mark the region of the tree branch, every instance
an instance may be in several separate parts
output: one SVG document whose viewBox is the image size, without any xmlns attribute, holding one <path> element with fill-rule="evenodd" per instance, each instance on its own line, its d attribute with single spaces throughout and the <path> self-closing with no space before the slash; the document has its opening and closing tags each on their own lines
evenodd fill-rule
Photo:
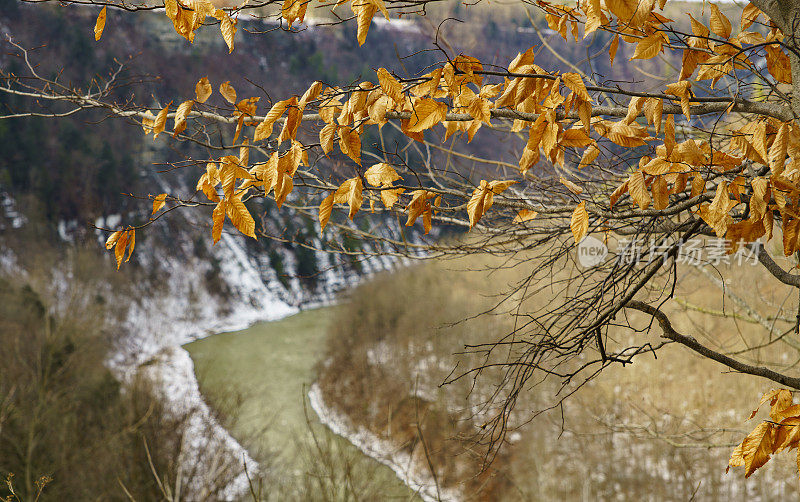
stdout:
<svg viewBox="0 0 800 502">
<path fill-rule="evenodd" d="M 664 337 L 686 346 L 704 357 L 714 360 L 729 367 L 735 371 L 765 378 L 794 389 L 800 389 L 800 378 L 791 377 L 774 371 L 768 368 L 749 365 L 736 360 L 728 356 L 712 350 L 701 344 L 693 337 L 678 333 L 673 327 L 668 317 L 659 309 L 641 301 L 635 300 L 629 300 L 624 307 L 641 311 L 650 315 L 658 321 L 663 331 Z"/>
</svg>

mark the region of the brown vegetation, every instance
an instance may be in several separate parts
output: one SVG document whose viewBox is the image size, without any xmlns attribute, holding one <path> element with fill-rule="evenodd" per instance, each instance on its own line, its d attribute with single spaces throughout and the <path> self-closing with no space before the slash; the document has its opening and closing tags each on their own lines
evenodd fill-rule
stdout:
<svg viewBox="0 0 800 502">
<path fill-rule="evenodd" d="M 137 378 L 124 388 L 104 364 L 113 336 L 120 330 L 114 319 L 122 308 L 114 305 L 120 298 L 107 295 L 111 281 L 96 271 L 105 269 L 96 253 L 68 250 L 62 252 L 62 267 L 49 272 L 0 276 L 0 477 L 11 475 L 10 484 L 0 487 L 0 499 L 33 500 L 41 490 L 40 500 L 157 500 L 169 495 L 168 500 L 189 500 L 199 487 L 207 493 L 205 500 L 216 500 L 235 472 L 220 470 L 218 479 L 206 479 L 200 460 L 182 455 L 184 427 L 189 414 L 165 410 L 146 379 Z"/>
<path fill-rule="evenodd" d="M 793 459 L 778 459 L 775 467 L 746 481 L 725 471 L 731 448 L 752 425 L 743 422 L 763 388 L 763 382 L 726 373 L 726 367 L 684 354 L 676 344 L 662 348 L 658 357 L 640 358 L 634 364 L 610 366 L 600 377 L 580 386 L 577 382 L 563 386 L 554 378 L 539 380 L 517 401 L 499 457 L 484 472 L 486 447 L 482 420 L 493 415 L 490 400 L 503 402 L 493 395 L 497 378 L 484 355 L 466 347 L 513 330 L 513 317 L 502 308 L 462 322 L 470 313 L 489 309 L 521 272 L 517 266 L 497 270 L 497 259 L 485 257 L 428 263 L 395 275 L 385 275 L 355 290 L 332 327 L 327 360 L 320 365 L 320 381 L 327 402 L 349 416 L 353 423 L 395 443 L 397 449 L 413 450 L 417 469 L 425 473 L 430 459 L 441 486 L 460 487 L 468 500 L 495 500 L 654 499 L 658 500 L 727 499 L 744 494 L 769 496 L 791 493 Z M 676 290 L 678 301 L 665 310 L 679 321 L 675 329 L 696 334 L 702 342 L 731 354 L 747 348 L 746 340 L 768 343 L 770 332 L 753 319 L 753 312 L 780 303 L 791 288 L 774 286 L 754 265 L 691 268 L 681 275 Z M 618 344 L 660 343 L 661 329 L 644 315 L 634 315 L 629 320 L 636 332 L 620 327 L 608 334 Z M 786 351 L 794 353 L 798 350 L 780 341 L 754 351 L 749 363 L 758 364 L 779 360 Z M 738 276 L 722 290 L 706 273 L 728 275 L 734 270 Z M 485 371 L 451 382 L 461 368 L 482 367 Z M 748 297 L 746 306 L 732 302 L 728 294 Z M 545 291 L 528 303 L 545 302 L 549 293 Z M 574 267 L 565 264 L 564 276 Z M 427 459 L 421 440 L 428 448 Z"/>
</svg>

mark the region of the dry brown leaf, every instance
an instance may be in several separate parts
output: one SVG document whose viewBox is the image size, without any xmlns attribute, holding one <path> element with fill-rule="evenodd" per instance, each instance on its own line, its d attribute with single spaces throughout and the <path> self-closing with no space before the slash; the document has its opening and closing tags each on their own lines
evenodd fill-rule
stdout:
<svg viewBox="0 0 800 502">
<path fill-rule="evenodd" d="M 197 83 L 195 88 L 196 96 L 195 100 L 199 103 L 205 103 L 211 95 L 213 93 L 213 89 L 207 77 L 202 77 Z"/>
<path fill-rule="evenodd" d="M 166 193 L 162 193 L 154 198 L 152 211 L 151 215 L 153 215 L 157 212 L 164 206 L 167 195 Z"/>
<path fill-rule="evenodd" d="M 561 75 L 562 80 L 566 86 L 578 96 L 582 101 L 591 102 L 592 100 L 588 93 L 582 78 L 579 74 L 570 72 L 571 73 L 565 73 Z"/>
<path fill-rule="evenodd" d="M 220 85 L 220 89 L 219 90 L 221 95 L 231 104 L 235 104 L 237 100 L 237 95 L 235 90 L 230 83 L 230 81 L 226 81 Z"/>
<path fill-rule="evenodd" d="M 638 205 L 642 210 L 646 209 L 651 204 L 651 197 L 644 180 L 643 174 L 641 171 L 637 171 L 630 175 L 628 182 L 628 191 L 631 197 Z"/>
<path fill-rule="evenodd" d="M 257 238 L 254 232 L 255 228 L 255 222 L 252 216 L 247 209 L 240 195 L 231 199 L 227 205 L 226 212 L 233 225 L 243 234 L 256 240 Z"/>
<path fill-rule="evenodd" d="M 571 181 L 561 176 L 559 182 L 562 184 L 574 194 L 579 195 L 583 193 L 583 189 L 579 186 Z"/>
<path fill-rule="evenodd" d="M 392 99 L 395 103 L 399 104 L 403 102 L 402 84 L 398 81 L 384 68 L 379 68 L 377 72 L 378 80 L 381 88 L 386 95 Z"/>
<path fill-rule="evenodd" d="M 725 39 L 729 38 L 732 30 L 731 22 L 728 19 L 720 10 L 716 4 L 709 2 L 708 5 L 711 11 L 710 20 L 710 29 L 719 36 Z"/>
<path fill-rule="evenodd" d="M 411 112 L 411 117 L 409 120 L 408 131 L 414 133 L 418 133 L 430 128 L 444 120 L 446 116 L 447 106 L 445 103 L 435 101 L 427 97 L 416 100 Z"/>
<path fill-rule="evenodd" d="M 96 20 L 94 30 L 95 40 L 98 41 L 101 39 L 105 27 L 107 15 L 107 7 L 104 6 L 101 10 Z"/>
<path fill-rule="evenodd" d="M 533 210 L 524 209 L 519 211 L 513 220 L 513 223 L 522 223 L 534 219 L 539 214 Z"/>
<path fill-rule="evenodd" d="M 234 39 L 236 31 L 236 27 L 237 21 L 232 19 L 230 16 L 226 15 L 220 20 L 220 28 L 222 36 L 228 47 L 231 54 L 234 49 Z"/>
<path fill-rule="evenodd" d="M 385 186 L 387 187 L 392 185 L 394 181 L 401 180 L 401 177 L 390 164 L 384 163 L 379 163 L 370 167 L 364 174 L 365 180 L 371 185 L 376 187 Z"/>
<path fill-rule="evenodd" d="M 585 207 L 585 201 L 582 201 L 577 205 L 572 214 L 571 218 L 570 227 L 576 244 L 580 242 L 587 234 L 589 225 L 589 218 L 588 213 Z"/>
</svg>

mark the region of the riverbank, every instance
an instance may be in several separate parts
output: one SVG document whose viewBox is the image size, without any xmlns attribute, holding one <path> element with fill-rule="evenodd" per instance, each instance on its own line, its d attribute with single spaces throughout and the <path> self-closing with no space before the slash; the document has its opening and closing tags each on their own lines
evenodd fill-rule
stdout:
<svg viewBox="0 0 800 502">
<path fill-rule="evenodd" d="M 226 425 L 231 435 L 260 462 L 271 487 L 278 487 L 280 495 L 287 499 L 315 499 L 315 495 L 352 491 L 361 498 L 413 500 L 418 498 L 388 467 L 366 455 L 346 438 L 336 434 L 320 422 L 311 410 L 319 411 L 319 406 L 308 400 L 307 393 L 316 378 L 315 366 L 325 352 L 328 328 L 335 306 L 301 312 L 277 321 L 257 324 L 240 331 L 208 336 L 185 346 L 193 360 L 202 396 L 212 408 L 226 410 L 236 418 Z"/>
</svg>

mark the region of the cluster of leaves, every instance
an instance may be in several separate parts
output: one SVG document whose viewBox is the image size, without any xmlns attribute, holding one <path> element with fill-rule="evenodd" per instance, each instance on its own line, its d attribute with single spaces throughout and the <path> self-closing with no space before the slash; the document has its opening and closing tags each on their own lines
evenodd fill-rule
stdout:
<svg viewBox="0 0 800 502">
<path fill-rule="evenodd" d="M 113 248 L 118 270 L 123 260 L 127 249 L 128 255 L 124 262 L 129 262 L 135 246 L 135 229 L 131 227 L 126 228 L 126 229 L 113 232 L 108 238 L 105 245 L 108 250 Z"/>
<path fill-rule="evenodd" d="M 800 128 L 783 89 L 793 81 L 788 51 L 794 42 L 765 14 L 762 31 L 749 31 L 763 14 L 754 4 L 744 8 L 738 33 L 717 5 L 709 4 L 709 26 L 690 16 L 691 33 L 677 32 L 662 12 L 667 0 L 584 0 L 574 7 L 536 0 L 551 28 L 565 38 L 581 39 L 600 29 L 613 34 L 608 55 L 612 66 L 621 42 L 634 46 L 631 59 L 652 59 L 667 51 L 682 50 L 682 62 L 677 82 L 666 81 L 661 92 L 644 92 L 595 85 L 581 72 L 548 71 L 536 64 L 534 47 L 518 54 L 503 71 L 487 70 L 477 58 L 461 55 L 449 59 L 423 75 L 402 78 L 381 67 L 373 80 L 342 88 L 314 82 L 304 94 L 273 103 L 264 115 L 258 115 L 259 97 L 240 99 L 228 81 L 218 91 L 233 108 L 230 117 L 198 110 L 213 94 L 207 77 L 197 82 L 195 99 L 185 101 L 170 114 L 171 103 L 159 111 L 141 113 L 143 131 L 156 137 L 165 130 L 168 118 L 174 118 L 173 136 L 182 138 L 190 118 L 210 118 L 236 125 L 232 140 L 239 154 L 209 159 L 196 187 L 213 205 L 212 236 L 218 242 L 226 216 L 242 234 L 255 238 L 255 222 L 244 203 L 251 197 L 273 197 L 281 208 L 297 183 L 298 172 L 303 175 L 303 184 L 326 194 L 317 209 L 320 226 L 324 231 L 336 204 L 346 205 L 351 221 L 365 205 L 406 213 L 408 227 L 421 218 L 426 234 L 440 213 L 458 214 L 470 229 L 477 226 L 492 207 L 502 206 L 511 211 L 506 221 L 524 226 L 543 212 L 563 219 L 577 244 L 592 228 L 609 229 L 611 220 L 687 215 L 707 224 L 709 234 L 732 241 L 731 254 L 742 243 L 771 239 L 778 219 L 786 256 L 800 250 Z M 442 125 L 445 140 L 457 134 L 471 141 L 481 128 L 501 119 L 509 121 L 509 131 L 527 139 L 513 174 L 472 184 L 412 183 L 401 176 L 402 166 L 385 161 L 367 167 L 361 164 L 364 128 L 399 121 L 398 129 L 411 140 L 424 144 L 426 131 Z M 190 8 L 171 0 L 166 10 L 178 33 L 189 39 L 208 16 L 216 17 L 231 51 L 236 23 L 207 0 L 197 0 Z M 560 186 L 578 201 L 561 207 L 524 194 L 540 161 L 561 171 Z M 772 90 L 769 99 L 757 101 L 708 94 L 723 78 L 741 82 L 740 71 Z M 354 175 L 338 183 L 309 159 L 309 150 L 318 149 L 325 157 L 337 151 L 354 163 Z M 649 148 L 628 171 L 597 169 L 600 153 Z M 389 18 L 383 0 L 350 1 L 358 23 L 358 42 L 363 45 L 372 18 L 379 9 Z M 764 447 L 751 456 L 752 433 L 731 460 L 747 466 L 747 476 L 762 463 Z M 119 266 L 127 246 L 133 249 L 133 227 L 112 235 L 107 246 L 114 246 Z M 286 0 L 280 15 L 290 24 L 303 21 L 308 3 Z M 718 122 L 713 132 L 689 133 L 694 117 L 711 114 Z M 297 136 L 302 123 L 321 123 L 317 145 Z M 588 168 L 596 169 L 601 181 L 579 174 Z M 773 428 L 762 424 L 757 430 L 763 440 Z M 168 198 L 164 193 L 153 205 L 156 213 Z M 251 162 L 251 152 L 263 154 L 266 160 Z M 790 446 L 783 438 L 771 451 Z M 609 318 L 625 306 L 615 304 Z"/>
<path fill-rule="evenodd" d="M 236 20 L 232 18 L 223 10 L 217 6 L 224 6 L 226 2 L 217 0 L 193 0 L 186 5 L 178 0 L 164 0 L 165 13 L 172 22 L 176 32 L 190 42 L 193 42 L 197 30 L 204 25 L 208 16 L 216 19 L 219 23 L 221 34 L 231 53 L 234 49 L 234 39 L 236 31 Z M 95 40 L 99 42 L 105 28 L 107 17 L 107 8 L 103 7 L 97 18 L 94 30 Z M 306 2 L 295 2 L 304 4 Z"/>
<path fill-rule="evenodd" d="M 236 32 L 237 21 L 222 9 L 228 8 L 241 7 L 247 2 L 230 2 L 226 0 L 164 0 L 164 4 L 166 15 L 172 22 L 176 33 L 192 42 L 198 29 L 206 23 L 208 17 L 214 18 L 219 24 L 221 34 L 231 53 L 234 49 L 234 40 Z M 383 0 L 351 0 L 350 5 L 353 14 L 357 20 L 357 38 L 360 45 L 364 44 L 373 18 L 379 10 L 389 21 L 389 12 Z M 302 23 L 305 18 L 310 2 L 298 0 L 284 0 L 281 9 L 281 18 L 286 21 L 289 29 L 296 23 Z M 94 31 L 96 40 L 100 40 L 104 29 L 107 17 L 107 10 L 104 6 L 97 18 Z M 330 7 L 334 9 L 346 0 L 338 0 Z"/>
<path fill-rule="evenodd" d="M 794 404 L 792 391 L 785 389 L 773 389 L 763 395 L 757 408 L 752 411 L 748 420 L 754 417 L 761 406 L 768 402 L 771 406 L 769 414 L 770 420 L 764 420 L 735 448 L 730 458 L 729 467 L 745 467 L 745 477 L 749 477 L 753 472 L 767 463 L 773 455 L 785 450 L 789 451 L 800 446 L 800 404 Z M 800 449 L 797 449 L 797 464 L 800 471 Z"/>
</svg>

